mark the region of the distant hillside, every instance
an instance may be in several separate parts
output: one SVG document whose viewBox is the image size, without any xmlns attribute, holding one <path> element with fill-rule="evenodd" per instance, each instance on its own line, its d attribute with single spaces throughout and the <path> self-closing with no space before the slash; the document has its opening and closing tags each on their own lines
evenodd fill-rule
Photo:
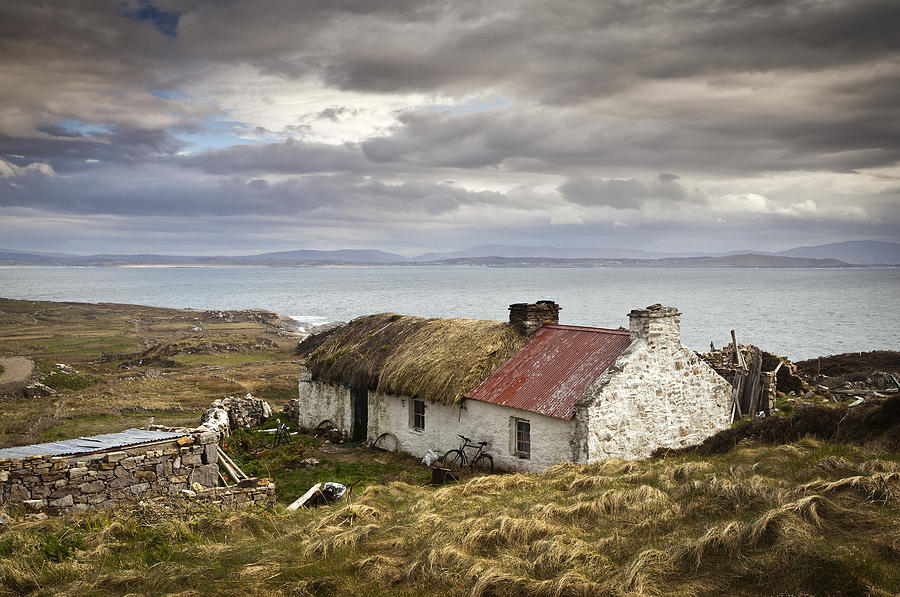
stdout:
<svg viewBox="0 0 900 597">
<path fill-rule="evenodd" d="M 17 265 L 115 266 L 138 265 L 253 265 L 264 266 L 281 265 L 350 264 L 376 265 L 409 261 L 404 256 L 376 250 L 337 250 L 333 251 L 301 250 L 242 256 L 198 256 L 139 254 L 103 254 L 83 256 L 76 255 L 33 253 L 0 249 L 0 264 Z"/>
<path fill-rule="evenodd" d="M 267 261 L 339 261 L 351 263 L 380 263 L 405 262 L 409 259 L 404 256 L 379 250 L 358 250 L 345 249 L 331 251 L 309 250 L 301 250 L 267 253 L 245 257 L 249 259 L 259 259 Z"/>
<path fill-rule="evenodd" d="M 724 254 L 672 253 L 653 253 L 641 250 L 605 248 L 583 249 L 564 249 L 544 246 L 520 247 L 501 245 L 487 245 L 446 253 L 426 253 L 411 260 L 405 256 L 375 249 L 297 250 L 238 256 L 198 256 L 143 254 L 101 254 L 84 256 L 0 249 L 0 265 L 91 266 L 167 265 L 172 266 L 204 265 L 233 266 L 382 265 L 482 265 L 516 267 L 540 266 L 577 267 L 643 266 L 652 267 L 847 267 L 851 265 L 900 265 L 900 243 L 852 241 L 814 247 L 800 247 L 778 253 L 745 252 Z"/>
<path fill-rule="evenodd" d="M 623 258 L 644 259 L 665 256 L 641 250 L 608 248 L 560 248 L 544 246 L 516 246 L 493 244 L 478 246 L 456 251 L 442 253 L 438 252 L 428 253 L 415 257 L 413 261 L 437 261 L 450 259 L 476 257 L 496 257 L 513 258 L 532 257 L 558 259 L 608 258 L 613 259 Z"/>
<path fill-rule="evenodd" d="M 818 259 L 833 259 L 850 264 L 865 265 L 900 265 L 900 243 L 865 241 L 848 241 L 817 246 L 798 247 L 780 252 L 770 252 L 747 249 L 738 251 L 718 252 L 666 252 L 613 248 L 560 248 L 544 246 L 516 246 L 495 244 L 478 246 L 451 252 L 435 252 L 423 254 L 414 258 L 415 262 L 432 261 L 443 261 L 452 259 L 497 257 L 504 258 L 587 259 L 635 259 L 642 260 L 705 257 L 728 257 L 751 254 L 773 256 Z"/>
<path fill-rule="evenodd" d="M 781 256 L 823 259 L 835 259 L 854 264 L 875 264 L 900 265 L 900 243 L 871 241 L 849 241 L 815 246 L 809 246 L 799 247 L 776 253 Z"/>
<path fill-rule="evenodd" d="M 661 267 L 684 268 L 725 268 L 729 267 L 746 268 L 843 268 L 855 266 L 833 259 L 809 259 L 753 254 L 745 254 L 717 257 L 683 257 L 656 259 L 560 259 L 524 257 L 520 258 L 482 257 L 448 259 L 427 263 L 438 265 L 459 265 L 501 267 Z"/>
</svg>

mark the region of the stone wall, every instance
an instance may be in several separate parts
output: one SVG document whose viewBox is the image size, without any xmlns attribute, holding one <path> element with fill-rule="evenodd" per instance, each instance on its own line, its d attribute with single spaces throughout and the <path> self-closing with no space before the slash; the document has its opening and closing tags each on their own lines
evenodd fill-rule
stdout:
<svg viewBox="0 0 900 597">
<path fill-rule="evenodd" d="M 230 435 L 232 429 L 239 429 L 257 426 L 267 419 L 272 413 L 271 406 L 264 400 L 254 397 L 249 393 L 243 397 L 236 397 L 230 396 L 224 399 L 216 399 L 201 417 L 201 423 L 198 428 L 217 432 L 220 438 Z"/>
<path fill-rule="evenodd" d="M 34 456 L 23 459 L 0 459 L 0 506 L 22 502 L 28 510 L 55 515 L 86 510 L 90 507 L 109 507 L 119 502 L 150 498 L 161 495 L 179 494 L 184 490 L 215 487 L 218 481 L 217 448 L 217 435 L 211 431 L 173 439 L 127 447 L 111 451 L 69 456 Z"/>
<path fill-rule="evenodd" d="M 254 478 L 241 481 L 235 485 L 227 487 L 214 487 L 195 492 L 187 489 L 183 494 L 216 507 L 221 510 L 237 510 L 253 505 L 270 508 L 274 507 L 276 503 L 275 484 L 264 478 Z"/>
<path fill-rule="evenodd" d="M 694 353 L 682 345 L 679 339 L 666 332 L 655 336 L 651 333 L 648 338 L 635 341 L 588 391 L 586 399 L 576 410 L 578 425 L 579 460 L 591 462 L 611 458 L 633 459 L 647 457 L 656 449 L 662 447 L 678 448 L 699 443 L 719 430 L 729 427 L 731 419 L 731 385 Z M 655 328 L 661 321 L 652 318 L 649 323 Z"/>
<path fill-rule="evenodd" d="M 562 309 L 554 301 L 543 300 L 535 303 L 517 303 L 509 305 L 509 322 L 520 334 L 529 335 L 533 333 L 544 324 L 557 324 L 559 320 L 559 311 Z"/>
</svg>

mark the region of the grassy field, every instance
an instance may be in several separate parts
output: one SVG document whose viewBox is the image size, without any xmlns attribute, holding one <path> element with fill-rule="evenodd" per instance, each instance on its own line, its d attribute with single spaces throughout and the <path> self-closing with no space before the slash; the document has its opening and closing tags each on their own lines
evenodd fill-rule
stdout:
<svg viewBox="0 0 900 597">
<path fill-rule="evenodd" d="M 540 474 L 497 475 L 439 488 L 401 482 L 374 483 L 333 506 L 290 513 L 282 511 L 223 514 L 188 505 L 164 507 L 158 504 L 17 525 L 0 533 L 0 594 L 83 595 L 102 593 L 205 595 L 554 595 L 894 595 L 900 588 L 900 458 L 848 444 L 828 444 L 808 438 L 782 446 L 743 445 L 725 454 L 702 458 L 688 456 L 632 462 L 610 461 L 589 466 L 561 465 Z"/>
<path fill-rule="evenodd" d="M 58 392 L 56 396 L 26 399 L 14 394 L 0 399 L 0 447 L 119 430 L 132 426 L 143 426 L 151 415 L 158 424 L 197 424 L 200 414 L 215 398 L 250 393 L 270 401 L 277 410 L 296 393 L 297 361 L 293 352 L 297 339 L 284 331 L 272 314 L 256 311 L 210 312 L 125 305 L 42 302 L 0 299 L 0 356 L 19 356 L 33 358 L 36 368 L 35 378 Z"/>
<path fill-rule="evenodd" d="M 815 407 L 806 418 L 788 416 L 747 422 L 694 450 L 633 462 L 612 460 L 591 465 L 563 464 L 540 474 L 498 474 L 440 487 L 428 487 L 429 471 L 408 457 L 298 434 L 290 443 L 272 448 L 272 418 L 262 428 L 236 432 L 224 447 L 247 473 L 275 479 L 280 506 L 273 511 L 219 512 L 190 500 L 155 501 L 34 522 L 25 521 L 13 510 L 13 522 L 0 530 L 0 595 L 445 595 L 504 596 L 685 595 L 882 596 L 900 594 L 900 430 L 896 399 L 890 409 Z M 87 305 L 0 300 L 0 355 L 34 358 L 38 378 L 59 392 L 55 397 L 0 399 L 0 446 L 99 433 L 154 423 L 195 424 L 212 399 L 250 392 L 278 406 L 295 395 L 298 364 L 292 351 L 296 340 L 253 311 L 223 314 L 117 305 Z M 288 513 L 283 507 L 319 481 L 357 482 L 350 496 L 331 506 Z"/>
</svg>

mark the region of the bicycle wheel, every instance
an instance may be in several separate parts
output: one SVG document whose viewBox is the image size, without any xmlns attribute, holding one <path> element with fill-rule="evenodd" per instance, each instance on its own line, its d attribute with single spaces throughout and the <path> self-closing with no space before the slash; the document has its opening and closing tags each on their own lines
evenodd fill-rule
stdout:
<svg viewBox="0 0 900 597">
<path fill-rule="evenodd" d="M 450 450 L 443 456 L 442 461 L 444 467 L 455 473 L 459 472 L 465 460 L 464 454 L 459 450 Z"/>
<path fill-rule="evenodd" d="M 478 475 L 485 475 L 493 473 L 494 465 L 492 456 L 487 454 L 483 454 L 474 459 L 471 465 L 471 468 L 474 473 Z"/>
</svg>

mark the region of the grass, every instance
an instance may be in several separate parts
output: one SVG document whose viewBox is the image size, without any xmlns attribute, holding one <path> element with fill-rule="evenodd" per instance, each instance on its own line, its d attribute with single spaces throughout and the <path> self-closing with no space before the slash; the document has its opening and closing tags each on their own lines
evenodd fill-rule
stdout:
<svg viewBox="0 0 900 597">
<path fill-rule="evenodd" d="M 543 473 L 497 475 L 439 488 L 397 482 L 373 483 L 333 506 L 313 510 L 227 513 L 204 510 L 159 512 L 149 504 L 115 512 L 97 512 L 32 523 L 16 523 L 0 533 L 0 594 L 92 594 L 96 593 L 177 594 L 518 595 L 891 595 L 900 590 L 900 454 L 876 452 L 849 444 L 829 444 L 808 437 L 782 447 L 748 443 L 723 454 L 702 458 L 687 456 L 630 462 L 613 460 L 589 465 L 562 464 Z"/>
<path fill-rule="evenodd" d="M 39 302 L 0 299 L 0 356 L 25 356 L 35 360 L 37 379 L 58 391 L 58 395 L 25 401 L 14 397 L 0 400 L 0 446 L 18 445 L 58 438 L 122 430 L 127 426 L 142 426 L 150 415 L 158 412 L 163 419 L 197 422 L 200 414 L 214 399 L 263 391 L 276 409 L 296 394 L 298 364 L 293 351 L 297 339 L 286 338 L 258 312 L 232 312 L 229 322 L 206 312 L 127 305 Z M 163 357 L 137 364 L 143 355 Z M 58 369 L 57 362 L 69 366 L 72 370 Z"/>
<path fill-rule="evenodd" d="M 430 469 L 421 466 L 419 459 L 402 454 L 371 450 L 360 444 L 331 444 L 309 435 L 295 435 L 290 443 L 271 448 L 274 435 L 261 430 L 274 428 L 278 419 L 274 417 L 258 429 L 236 431 L 227 441 L 226 451 L 248 475 L 272 478 L 276 484 L 276 494 L 280 502 L 288 504 L 304 493 L 315 483 L 333 481 L 348 485 L 355 482 L 354 491 L 359 492 L 370 486 L 399 482 L 422 485 L 430 481 Z M 311 457 L 319 461 L 317 466 L 305 466 L 301 461 Z M 296 430 L 296 425 L 287 422 L 288 429 Z M 267 453 L 256 456 L 252 454 L 267 449 Z"/>
<path fill-rule="evenodd" d="M 833 418 L 837 409 L 824 409 L 807 422 L 827 428 L 837 420 L 844 436 L 802 437 L 802 428 L 778 418 L 773 443 L 756 421 L 708 453 L 671 453 L 656 459 L 560 465 L 540 474 L 502 474 L 436 488 L 425 486 L 430 474 L 413 459 L 349 444 L 336 445 L 308 436 L 258 455 L 273 439 L 261 429 L 234 434 L 227 448 L 247 473 L 274 477 L 281 508 L 227 513 L 190 501 L 155 502 L 28 523 L 12 510 L 14 521 L 0 530 L 0 595 L 178 594 L 183 595 L 545 595 L 892 595 L 900 591 L 900 452 L 889 443 L 840 443 L 852 429 L 875 428 L 862 416 Z M 276 410 L 296 393 L 298 363 L 292 353 L 293 345 L 254 318 L 225 323 L 197 312 L 126 306 L 0 300 L 0 354 L 31 356 L 44 379 L 58 376 L 57 362 L 74 367 L 54 397 L 0 400 L 0 446 L 142 427 L 150 416 L 162 424 L 193 423 L 214 398 L 250 392 L 270 400 Z M 332 506 L 289 513 L 282 508 L 318 481 L 357 482 L 352 495 Z M 252 338 L 237 350 L 173 351 L 167 358 L 197 357 L 196 361 L 134 365 L 133 360 L 155 347 L 180 346 L 195 350 L 209 340 L 207 328 L 220 336 Z M 374 331 L 365 339 L 371 356 L 397 344 Z M 403 316 L 387 316 L 385 324 L 404 324 Z M 320 460 L 316 468 L 301 465 L 309 456 Z M 268 340 L 275 348 L 254 350 Z"/>
</svg>

